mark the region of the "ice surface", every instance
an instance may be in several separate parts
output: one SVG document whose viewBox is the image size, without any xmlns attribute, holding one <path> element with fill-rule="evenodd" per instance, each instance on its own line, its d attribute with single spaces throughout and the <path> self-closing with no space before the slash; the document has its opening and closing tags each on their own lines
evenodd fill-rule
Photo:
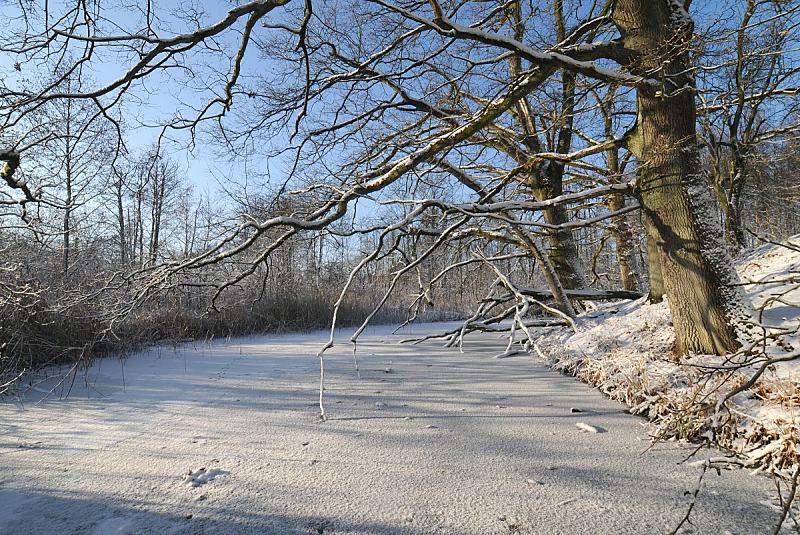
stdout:
<svg viewBox="0 0 800 535">
<path fill-rule="evenodd" d="M 520 533 L 654 533 L 678 522 L 689 503 L 684 493 L 696 484 L 699 468 L 680 463 L 690 450 L 678 443 L 662 444 L 650 450 L 644 422 L 588 386 L 553 371 L 527 355 L 492 359 L 507 343 L 502 335 L 468 337 L 463 353 L 431 343 L 414 346 L 396 344 L 402 338 L 455 327 L 441 324 L 412 327 L 393 337 L 390 328 L 377 328 L 359 344 L 363 379 L 357 379 L 349 345 L 335 346 L 327 356 L 327 422 L 317 420 L 317 352 L 328 333 L 255 337 L 150 350 L 124 360 L 104 359 L 73 380 L 39 376 L 37 391 L 0 403 L 0 534 L 104 533 L 225 534 L 239 533 L 284 534 L 435 534 L 474 535 Z M 758 532 L 776 520 L 776 512 L 760 502 L 772 503 L 772 483 L 739 470 L 706 475 L 708 486 L 691 516 L 697 532 Z M 215 468 L 228 473 L 197 488 L 183 483 L 181 475 L 202 468 L 216 476 Z M 577 422 L 609 431 L 604 433 L 581 433 Z M 55 388 L 54 395 L 40 403 L 41 392 Z"/>
</svg>

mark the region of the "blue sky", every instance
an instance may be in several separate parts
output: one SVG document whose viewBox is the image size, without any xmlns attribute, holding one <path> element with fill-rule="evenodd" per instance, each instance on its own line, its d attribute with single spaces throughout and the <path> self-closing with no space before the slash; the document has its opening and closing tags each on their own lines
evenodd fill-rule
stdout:
<svg viewBox="0 0 800 535">
<path fill-rule="evenodd" d="M 196 72 L 194 81 L 178 69 L 172 73 L 157 72 L 147 77 L 139 87 L 127 97 L 125 109 L 129 148 L 135 152 L 152 144 L 160 130 L 152 126 L 163 122 L 181 110 L 185 116 L 189 111 L 186 105 L 199 106 L 211 96 L 208 91 L 191 87 L 192 83 L 210 81 L 203 78 L 214 76 L 211 72 Z M 188 135 L 172 132 L 168 134 L 177 142 L 165 144 L 164 149 L 176 159 L 185 170 L 191 182 L 199 189 L 217 190 L 219 179 L 242 179 L 251 172 L 250 182 L 258 175 L 267 172 L 279 178 L 284 174 L 286 163 L 274 162 L 268 169 L 264 159 L 254 158 L 252 162 L 232 161 L 228 158 L 220 158 L 217 150 L 203 138 L 199 138 L 199 144 L 189 151 L 184 148 L 188 143 Z M 200 24 L 208 24 L 223 18 L 232 5 L 227 2 L 197 1 L 192 4 L 175 0 L 165 0 L 157 3 L 158 12 L 162 14 L 163 35 L 186 30 L 185 22 L 177 20 L 174 13 L 194 7 L 205 12 Z M 125 67 L 117 59 L 100 57 L 91 63 L 90 74 L 97 84 L 103 84 L 120 77 Z M 731 3 L 720 0 L 706 2 L 694 1 L 693 12 L 704 19 L 711 12 L 731 16 Z M 250 47 L 244 61 L 243 73 L 258 72 L 269 66 L 269 59 L 261 57 L 255 47 Z M 194 59 L 222 60 L 238 47 L 237 35 L 229 32 L 218 44 L 228 50 L 221 54 L 208 53 Z M 140 30 L 142 23 L 129 19 L 116 22 L 128 29 Z M 279 8 L 269 17 L 280 19 L 285 12 L 284 8 Z M 36 68 L 32 65 L 23 65 L 23 75 Z M 224 86 L 223 80 L 212 80 L 217 88 Z M 13 60 L 5 55 L 1 61 L 9 65 Z M 285 138 L 277 138 L 276 142 L 285 143 Z M 14 8 L 9 3 L 4 11 Z M 126 19 L 120 11 L 120 19 Z M 243 20 L 236 27 L 242 27 Z"/>
</svg>

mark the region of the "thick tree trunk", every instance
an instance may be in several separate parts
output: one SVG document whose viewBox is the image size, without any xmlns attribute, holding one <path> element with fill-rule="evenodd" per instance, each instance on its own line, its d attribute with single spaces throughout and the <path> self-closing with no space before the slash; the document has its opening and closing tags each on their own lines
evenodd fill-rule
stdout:
<svg viewBox="0 0 800 535">
<path fill-rule="evenodd" d="M 547 253 L 563 286 L 568 289 L 579 289 L 585 287 L 585 281 L 577 269 L 578 261 L 577 248 L 571 231 L 563 229 L 548 233 L 548 248 Z M 545 213 L 545 221 L 552 224 L 559 224 L 568 222 L 565 209 L 556 212 L 555 217 L 549 219 Z"/>
<path fill-rule="evenodd" d="M 614 4 L 613 17 L 622 34 L 625 47 L 632 52 L 633 58 L 628 67 L 635 72 L 663 80 L 662 87 L 642 86 L 637 90 L 638 124 L 630 143 L 640 162 L 640 193 L 646 218 L 655 230 L 665 292 L 670 304 L 679 351 L 723 354 L 739 348 L 735 324 L 744 316 L 741 291 L 735 284 L 738 280 L 721 238 L 721 232 L 706 180 L 701 171 L 696 126 L 694 95 L 687 49 L 694 29 L 681 0 L 619 0 Z"/>
<path fill-rule="evenodd" d="M 725 213 L 725 223 L 727 240 L 730 245 L 733 252 L 737 253 L 746 247 L 746 239 L 743 225 L 741 219 L 741 214 L 740 207 L 735 207 L 730 202 L 728 208 Z"/>
<path fill-rule="evenodd" d="M 578 290 L 564 290 L 565 295 L 570 299 L 599 300 L 610 300 L 625 299 L 632 300 L 641 298 L 643 294 L 633 291 L 619 290 L 576 289 Z M 517 288 L 522 295 L 530 296 L 542 301 L 552 298 L 552 293 L 548 291 L 530 288 Z"/>
<path fill-rule="evenodd" d="M 740 214 L 740 208 L 738 198 L 732 195 L 728 198 L 727 194 L 720 203 L 724 220 L 724 228 L 726 240 L 732 253 L 735 254 L 742 250 L 746 245 L 744 232 Z"/>
</svg>

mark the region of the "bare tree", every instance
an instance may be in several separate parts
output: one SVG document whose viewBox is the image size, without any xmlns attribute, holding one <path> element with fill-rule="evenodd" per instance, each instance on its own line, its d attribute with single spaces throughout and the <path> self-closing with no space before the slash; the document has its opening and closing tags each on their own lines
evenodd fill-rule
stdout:
<svg viewBox="0 0 800 535">
<path fill-rule="evenodd" d="M 209 156 L 214 148 L 242 161 L 264 165 L 273 179 L 272 209 L 215 228 L 197 254 L 166 259 L 160 253 L 169 188 L 161 174 L 143 174 L 123 181 L 133 198 L 118 226 L 128 237 L 124 255 L 142 268 L 124 275 L 135 290 L 129 306 L 145 302 L 153 293 L 184 287 L 196 275 L 215 290 L 211 301 L 261 275 L 273 259 L 290 266 L 299 245 L 317 236 L 372 244 L 346 277 L 333 315 L 373 262 L 397 262 L 364 326 L 410 278 L 425 303 L 431 287 L 453 272 L 480 267 L 490 280 L 466 330 L 510 319 L 524 332 L 532 315 L 550 315 L 548 322 L 572 325 L 580 300 L 599 293 L 587 288 L 578 250 L 579 229 L 611 223 L 624 288 L 632 291 L 632 237 L 623 216 L 642 208 L 648 239 L 651 298 L 666 295 L 672 309 L 680 351 L 726 353 L 739 347 L 739 329 L 747 316 L 711 197 L 696 128 L 699 108 L 704 118 L 715 111 L 709 95 L 715 88 L 695 75 L 699 64 L 688 0 L 623 0 L 592 4 L 556 1 L 491 3 L 430 1 L 302 2 L 260 0 L 242 3 L 216 16 L 189 10 L 175 16 L 131 6 L 69 3 L 40 12 L 23 4 L 20 9 L 31 23 L 10 25 L 2 40 L 23 71 L 38 62 L 53 62 L 67 76 L 77 76 L 98 57 L 112 58 L 120 73 L 111 80 L 68 91 L 56 82 L 27 87 L 12 76 L 0 83 L 0 118 L 11 136 L 29 116 L 49 102 L 87 102 L 99 117 L 123 116 L 129 103 L 146 99 L 152 84 L 175 88 L 164 114 L 146 120 L 157 128 L 160 140 L 180 138 L 191 149 Z M 776 4 L 776 17 L 787 20 L 797 10 Z M 548 299 L 527 282 L 547 287 Z M 7 189 L 20 190 L 13 178 Z"/>
<path fill-rule="evenodd" d="M 733 251 L 738 251 L 747 244 L 742 214 L 747 210 L 744 197 L 748 181 L 752 180 L 760 150 L 767 144 L 797 134 L 800 124 L 797 120 L 798 106 L 797 96 L 800 92 L 800 67 L 795 52 L 800 41 L 794 30 L 800 21 L 800 11 L 796 8 L 787 9 L 782 3 L 744 0 L 731 6 L 731 19 L 738 23 L 734 26 L 723 23 L 715 24 L 713 28 L 705 29 L 703 45 L 712 61 L 700 72 L 705 86 L 699 94 L 703 100 L 700 110 L 704 137 L 711 168 L 711 182 L 721 208 L 726 238 Z"/>
</svg>

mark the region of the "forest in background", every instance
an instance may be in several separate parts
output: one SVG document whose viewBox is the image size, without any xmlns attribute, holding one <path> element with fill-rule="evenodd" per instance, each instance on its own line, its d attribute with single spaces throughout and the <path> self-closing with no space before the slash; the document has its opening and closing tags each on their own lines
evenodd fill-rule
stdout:
<svg viewBox="0 0 800 535">
<path fill-rule="evenodd" d="M 0 372 L 6 389 L 21 370 L 56 361 L 74 362 L 155 342 L 327 326 L 336 310 L 338 324 L 466 317 L 470 330 L 482 330 L 507 318 L 523 327 L 567 322 L 606 290 L 648 294 L 656 302 L 664 295 L 696 315 L 675 320 L 686 328 L 682 349 L 720 353 L 732 349 L 735 298 L 726 293 L 729 256 L 766 240 L 778 240 L 800 232 L 798 170 L 800 8 L 789 2 L 748 0 L 695 6 L 674 0 L 653 3 L 559 1 L 499 2 L 240 2 L 221 13 L 150 3 L 109 2 L 6 5 L 3 53 L 7 75 L 0 86 L 3 155 L 2 270 L 0 274 Z M 181 160 L 201 155 L 234 169 L 212 192 L 195 184 Z M 175 105 L 140 113 L 160 87 L 171 88 Z M 711 335 L 693 332 L 709 316 Z M 142 145 L 143 131 L 154 139 Z"/>
</svg>

